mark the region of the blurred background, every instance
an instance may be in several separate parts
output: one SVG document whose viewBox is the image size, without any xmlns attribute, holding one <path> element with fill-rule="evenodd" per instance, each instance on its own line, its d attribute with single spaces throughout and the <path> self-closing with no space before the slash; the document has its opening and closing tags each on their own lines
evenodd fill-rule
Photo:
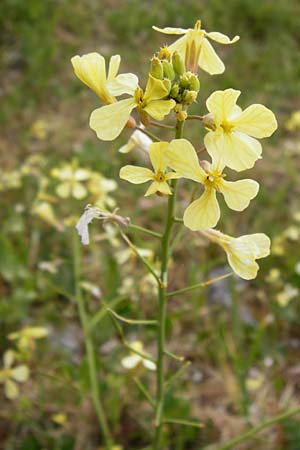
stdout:
<svg viewBox="0 0 300 450">
<path fill-rule="evenodd" d="M 275 112 L 280 126 L 275 136 L 263 143 L 263 159 L 246 175 L 261 182 L 260 193 L 244 213 L 236 213 L 226 208 L 222 209 L 221 231 L 234 236 L 265 231 L 272 239 L 272 255 L 261 262 L 257 279 L 251 282 L 231 278 L 200 291 L 172 298 L 169 305 L 168 334 L 169 349 L 193 362 L 167 397 L 166 414 L 203 422 L 201 429 L 171 425 L 166 429 L 173 450 L 196 449 L 225 440 L 243 431 L 247 422 L 255 423 L 299 404 L 300 376 L 300 314 L 299 299 L 300 277 L 300 158 L 300 4 L 298 0 L 196 0 L 152 2 L 109 0 L 2 0 L 0 4 L 0 75 L 1 79 L 0 194 L 0 353 L 18 349 L 15 365 L 26 364 L 31 373 L 11 400 L 5 395 L 7 384 L 0 364 L 0 448 L 4 450 L 95 450 L 101 448 L 101 436 L 91 402 L 83 338 L 74 297 L 74 246 L 78 240 L 74 232 L 74 224 L 88 203 L 111 209 L 118 206 L 122 215 L 129 215 L 134 223 L 161 231 L 165 198 L 143 198 L 144 187 L 132 186 L 118 179 L 119 168 L 126 163 L 141 163 L 140 153 L 121 154 L 117 150 L 127 142 L 131 132 L 125 130 L 117 141 L 105 143 L 98 140 L 88 125 L 90 112 L 99 104 L 96 96 L 75 77 L 70 62 L 71 56 L 96 51 L 109 58 L 113 53 L 122 55 L 121 72 L 133 71 L 145 82 L 149 60 L 161 45 L 174 40 L 152 30 L 151 25 L 191 28 L 199 17 L 206 30 L 241 36 L 240 41 L 232 46 L 213 45 L 226 64 L 225 74 L 213 77 L 200 73 L 201 89 L 195 113 L 206 113 L 205 100 L 215 90 L 231 87 L 242 91 L 239 103 L 242 108 L 253 103 L 263 103 Z M 92 242 L 82 255 L 82 288 L 88 310 L 92 315 L 98 311 L 103 297 L 123 316 L 154 318 L 156 313 L 155 287 L 152 280 L 111 226 L 92 225 Z M 132 381 L 133 373 L 139 375 L 153 390 L 154 374 L 139 366 L 128 372 L 121 363 L 128 352 L 120 343 L 109 318 L 101 316 L 93 329 L 100 369 L 99 386 L 105 392 L 104 403 L 115 439 L 125 449 L 141 449 L 151 442 L 152 412 Z M 205 242 L 199 235 L 178 228 L 170 283 L 172 290 L 226 273 L 229 269 L 223 250 Z M 296 416 L 266 431 L 260 439 L 234 448 L 265 450 L 299 450 L 300 418 Z M 125 325 L 124 331 L 129 342 L 141 340 L 148 352 L 155 354 L 154 329 Z M 131 232 L 130 237 L 152 264 L 156 265 L 155 244 L 151 238 Z M 200 146 L 203 131 L 188 123 L 185 136 Z M 183 184 L 180 197 L 183 202 L 189 189 Z M 178 370 L 178 362 L 170 360 L 169 370 Z M 169 133 L 160 133 L 161 138 L 170 139 Z"/>
</svg>

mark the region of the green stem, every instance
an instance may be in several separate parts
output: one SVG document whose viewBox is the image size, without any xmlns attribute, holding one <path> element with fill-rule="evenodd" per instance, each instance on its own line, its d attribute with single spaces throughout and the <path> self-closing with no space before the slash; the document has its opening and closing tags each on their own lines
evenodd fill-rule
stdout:
<svg viewBox="0 0 300 450">
<path fill-rule="evenodd" d="M 79 313 L 81 325 L 83 329 L 89 373 L 91 389 L 91 394 L 93 403 L 105 444 L 106 450 L 111 450 L 113 446 L 113 442 L 110 433 L 103 406 L 101 402 L 100 395 L 99 386 L 97 378 L 95 351 L 92 339 L 90 333 L 89 321 L 87 313 L 85 309 L 84 300 L 82 296 L 80 285 L 80 249 L 78 237 L 74 231 L 73 240 L 74 273 L 75 283 L 75 295 Z"/>
<path fill-rule="evenodd" d="M 158 344 L 157 367 L 156 390 L 156 402 L 155 431 L 154 450 L 161 450 L 162 446 L 163 434 L 165 387 L 164 360 L 165 356 L 165 340 L 166 318 L 166 292 L 168 280 L 168 272 L 169 252 L 170 238 L 174 222 L 174 215 L 176 195 L 176 188 L 177 180 L 172 180 L 171 187 L 174 195 L 170 195 L 168 201 L 168 206 L 165 227 L 161 242 L 161 271 L 160 278 L 161 282 L 159 286 L 158 295 L 159 304 L 158 319 L 159 324 L 158 329 Z M 182 138 L 182 135 L 184 122 L 177 121 L 176 128 L 176 139 Z"/>
<path fill-rule="evenodd" d="M 161 239 L 162 237 L 162 235 L 161 234 L 145 228 L 140 226 L 129 223 L 128 228 L 142 232 L 151 236 L 154 237 Z"/>
<path fill-rule="evenodd" d="M 232 275 L 233 273 L 231 272 L 226 274 L 215 278 L 210 280 L 195 284 L 175 291 L 169 292 L 166 293 L 166 297 L 170 297 L 195 290 L 195 289 L 202 288 L 214 283 L 222 280 Z"/>
<path fill-rule="evenodd" d="M 286 419 L 300 412 L 300 407 L 294 409 L 278 415 L 261 423 L 258 425 L 250 429 L 244 433 L 230 440 L 222 446 L 217 449 L 219 450 L 229 450 L 235 446 L 250 439 L 255 437 L 255 435 L 264 429 L 270 426 Z M 208 450 L 208 447 L 201 450 Z"/>
</svg>

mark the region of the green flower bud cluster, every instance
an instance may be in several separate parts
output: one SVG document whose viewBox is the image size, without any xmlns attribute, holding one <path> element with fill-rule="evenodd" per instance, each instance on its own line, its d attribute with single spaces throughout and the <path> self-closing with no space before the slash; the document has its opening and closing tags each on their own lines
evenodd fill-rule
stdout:
<svg viewBox="0 0 300 450">
<path fill-rule="evenodd" d="M 154 77 L 158 79 L 170 82 L 170 89 L 169 98 L 175 100 L 177 104 L 188 105 L 195 102 L 200 88 L 200 83 L 197 75 L 191 72 L 186 72 L 185 64 L 183 59 L 177 51 L 171 54 L 168 47 L 162 47 L 158 53 L 151 60 L 150 74 Z"/>
</svg>

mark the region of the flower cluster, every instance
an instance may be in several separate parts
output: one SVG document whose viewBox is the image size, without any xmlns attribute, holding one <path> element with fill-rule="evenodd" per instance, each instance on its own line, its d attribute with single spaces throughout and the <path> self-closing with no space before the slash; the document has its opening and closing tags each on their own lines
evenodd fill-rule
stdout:
<svg viewBox="0 0 300 450">
<path fill-rule="evenodd" d="M 120 178 L 134 184 L 151 182 L 145 194 L 173 195 L 173 188 L 179 178 L 189 179 L 203 187 L 201 194 L 188 205 L 183 215 L 184 225 L 193 231 L 203 232 L 208 239 L 220 245 L 227 254 L 230 265 L 239 276 L 246 279 L 252 279 L 257 275 L 258 266 L 255 260 L 269 255 L 270 239 L 264 234 L 245 235 L 235 239 L 212 229 L 218 224 L 221 214 L 217 194 L 222 194 L 228 207 L 235 211 L 243 211 L 257 194 L 259 189 L 258 183 L 250 179 L 227 181 L 225 171 L 226 167 L 238 172 L 252 168 L 262 154 L 262 147 L 259 140 L 271 136 L 277 128 L 277 121 L 272 111 L 260 104 L 253 104 L 243 110 L 237 104 L 241 91 L 231 88 L 213 92 L 206 101 L 207 112 L 200 116 L 188 116 L 188 107 L 196 101 L 200 89 L 199 68 L 212 75 L 222 73 L 225 69 L 224 64 L 211 45 L 209 39 L 224 45 L 233 44 L 239 40 L 238 35 L 231 39 L 222 33 L 204 31 L 199 19 L 192 29 L 152 27 L 161 33 L 181 36 L 173 44 L 163 47 L 152 57 L 147 81 L 145 89 L 141 88 L 137 76 L 130 73 L 117 75 L 120 62 L 119 54 L 112 56 L 107 76 L 103 56 L 95 53 L 72 57 L 72 62 L 76 75 L 98 95 L 103 104 L 91 113 L 90 126 L 101 140 L 108 141 L 116 139 L 125 127 L 136 129 L 127 145 L 122 147 L 122 152 L 129 152 L 137 143 L 137 132 L 152 136 L 144 127 L 153 126 L 164 127 L 155 121 L 162 121 L 171 113 L 178 123 L 194 118 L 205 129 L 204 147 L 210 160 L 200 160 L 197 151 L 189 141 L 181 136 L 170 141 L 149 142 L 145 145 L 152 168 L 126 165 L 120 169 Z M 137 113 L 138 119 L 132 116 L 134 109 Z"/>
</svg>

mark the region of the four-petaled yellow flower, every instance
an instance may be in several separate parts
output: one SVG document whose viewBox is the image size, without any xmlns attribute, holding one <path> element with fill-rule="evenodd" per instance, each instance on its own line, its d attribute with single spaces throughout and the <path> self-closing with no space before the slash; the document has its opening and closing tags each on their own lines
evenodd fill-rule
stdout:
<svg viewBox="0 0 300 450">
<path fill-rule="evenodd" d="M 149 75 L 145 93 L 138 85 L 138 81 L 129 88 L 126 93 L 131 94 L 131 98 L 121 100 L 110 105 L 104 106 L 93 111 L 90 118 L 90 126 L 96 133 L 99 139 L 107 141 L 111 141 L 118 137 L 125 126 L 134 108 L 137 108 L 140 113 L 146 113 L 157 120 L 163 120 L 175 105 L 175 101 L 171 99 L 164 99 L 168 96 L 170 89 L 170 80 L 159 80 Z M 117 81 L 110 84 L 110 92 L 115 95 L 119 95 L 124 92 L 123 87 L 127 80 L 125 74 L 121 82 Z"/>
<path fill-rule="evenodd" d="M 183 217 L 185 226 L 194 231 L 196 230 L 212 228 L 218 223 L 220 216 L 220 210 L 216 196 L 216 192 L 222 193 L 226 202 L 228 207 L 236 211 L 243 211 L 249 204 L 250 200 L 254 198 L 257 194 L 259 186 L 256 181 L 248 179 L 231 182 L 225 181 L 223 171 L 225 165 L 214 157 L 211 164 L 205 161 L 202 168 L 199 162 L 197 154 L 191 143 L 185 139 L 174 139 L 164 153 L 169 167 L 171 167 L 178 174 L 185 178 L 193 180 L 204 185 L 204 191 L 200 198 L 192 202 L 186 210 Z"/>
<path fill-rule="evenodd" d="M 129 84 L 136 83 L 137 77 L 133 74 L 130 73 L 117 75 L 119 68 L 121 59 L 119 55 L 113 55 L 110 59 L 108 73 L 106 76 L 106 65 L 104 57 L 96 52 L 92 52 L 81 56 L 76 55 L 71 60 L 76 76 L 85 84 L 96 93 L 104 104 L 109 104 L 116 101 L 115 97 L 109 92 L 109 83 L 122 80 L 125 76 Z M 123 93 L 127 93 L 126 85 L 123 84 Z"/>
<path fill-rule="evenodd" d="M 56 187 L 56 192 L 59 197 L 64 198 L 73 197 L 78 200 L 82 199 L 87 196 L 88 192 L 87 188 L 81 181 L 86 181 L 90 178 L 91 174 L 89 170 L 81 168 L 76 167 L 76 163 L 72 164 L 66 164 L 60 168 L 52 168 L 51 175 L 62 182 Z"/>
<path fill-rule="evenodd" d="M 194 28 L 185 29 L 168 27 L 163 29 L 153 26 L 155 30 L 165 34 L 184 35 L 168 47 L 171 52 L 177 51 L 185 59 L 186 69 L 196 73 L 197 71 L 197 66 L 212 75 L 223 73 L 225 69 L 224 64 L 215 51 L 206 37 L 222 44 L 231 44 L 239 40 L 239 36 L 235 36 L 232 40 L 224 34 L 217 32 L 207 32 L 201 28 L 201 21 L 197 20 Z"/>
<path fill-rule="evenodd" d="M 166 172 L 167 165 L 166 163 L 164 154 L 169 144 L 166 142 L 152 143 L 149 149 L 149 155 L 154 171 L 147 168 L 130 165 L 127 165 L 121 168 L 120 173 L 120 178 L 128 181 L 134 184 L 141 184 L 151 180 L 152 182 L 145 194 L 146 197 L 157 192 L 168 195 L 172 194 L 170 187 L 167 181 L 171 179 L 180 178 L 180 175 L 174 172 Z"/>
<path fill-rule="evenodd" d="M 223 91 L 217 91 L 210 95 L 206 103 L 207 107 L 210 112 L 204 119 L 204 123 L 211 129 L 205 137 L 204 142 L 207 150 L 211 157 L 221 158 L 225 165 L 237 171 L 241 171 L 253 167 L 255 161 L 261 157 L 262 149 L 260 142 L 256 138 L 263 138 L 271 136 L 277 128 L 277 123 L 274 113 L 261 104 L 254 104 L 248 107 L 243 111 L 235 104 L 241 92 L 233 89 L 227 89 Z"/>
<path fill-rule="evenodd" d="M 17 341 L 17 344 L 20 350 L 32 349 L 34 346 L 34 342 L 36 339 L 40 339 L 45 337 L 49 335 L 48 328 L 35 326 L 31 327 L 28 326 L 16 332 L 11 333 L 8 335 L 8 339 Z"/>
<path fill-rule="evenodd" d="M 266 257 L 270 254 L 270 241 L 269 237 L 262 233 L 246 235 L 235 238 L 231 237 L 216 230 L 207 230 L 202 232 L 207 238 L 221 246 L 226 252 L 229 264 L 235 273 L 242 278 L 246 280 L 254 279 L 257 275 L 259 267 L 255 260 Z"/>
<path fill-rule="evenodd" d="M 3 360 L 4 364 L 4 368 L 0 372 L 0 383 L 4 383 L 4 389 L 6 397 L 10 399 L 14 399 L 18 397 L 19 391 L 18 386 L 16 382 L 24 382 L 28 380 L 29 374 L 29 370 L 27 366 L 22 364 L 16 367 L 12 367 L 15 359 L 15 352 L 12 350 L 8 350 L 4 353 Z"/>
</svg>

